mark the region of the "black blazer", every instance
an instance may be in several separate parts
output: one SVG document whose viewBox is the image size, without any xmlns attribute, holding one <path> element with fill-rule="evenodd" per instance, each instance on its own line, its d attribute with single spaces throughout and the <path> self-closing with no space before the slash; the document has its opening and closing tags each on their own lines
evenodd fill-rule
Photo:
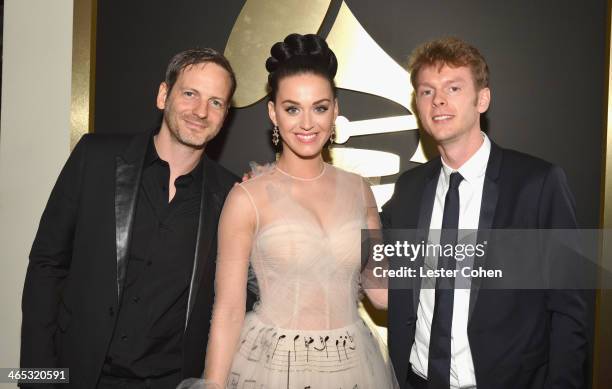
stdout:
<svg viewBox="0 0 612 389">
<path fill-rule="evenodd" d="M 117 317 L 119 303 L 124 284 L 135 208 L 146 150 L 151 134 L 146 133 L 134 136 L 111 135 L 85 135 L 77 145 L 60 174 L 44 211 L 32 249 L 24 287 L 22 304 L 21 367 L 70 367 L 70 388 L 94 388 L 101 371 Z M 203 171 L 203 185 L 198 230 L 185 324 L 182 373 L 184 377 L 200 377 L 203 370 L 214 292 L 213 284 L 217 249 L 217 224 L 225 198 L 238 177 L 204 156 Z"/>
<path fill-rule="evenodd" d="M 468 318 L 468 334 L 478 389 L 550 388 L 580 388 L 585 386 L 584 364 L 587 350 L 586 324 L 587 320 L 586 296 L 584 292 L 553 290 L 480 290 L 480 282 L 472 282 Z M 485 177 L 479 223 L 479 229 L 531 229 L 576 228 L 574 199 L 561 169 L 542 160 L 514 151 L 503 149 L 492 143 Z M 401 175 L 396 185 L 394 196 L 383 206 L 382 219 L 384 228 L 429 230 L 434 198 L 442 163 L 438 157 Z M 408 288 L 395 288 L 390 280 L 388 319 L 388 342 L 390 355 L 399 381 L 403 388 L 411 388 L 406 381 L 411 350 L 414 340 L 421 282 L 414 282 Z"/>
</svg>

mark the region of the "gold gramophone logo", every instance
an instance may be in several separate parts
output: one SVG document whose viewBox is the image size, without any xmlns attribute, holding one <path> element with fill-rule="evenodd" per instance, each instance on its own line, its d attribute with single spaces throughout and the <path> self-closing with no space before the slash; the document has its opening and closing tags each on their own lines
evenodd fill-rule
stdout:
<svg viewBox="0 0 612 389">
<path fill-rule="evenodd" d="M 409 81 L 409 73 L 399 65 L 374 41 L 352 13 L 346 3 L 342 1 L 326 40 L 338 58 L 338 70 L 335 81 L 339 88 L 375 95 L 393 101 L 406 109 L 406 115 L 370 118 L 366 120 L 352 120 L 344 116 L 338 116 L 336 123 L 336 144 L 330 151 L 334 164 L 346 170 L 355 172 L 369 179 L 379 207 L 391 197 L 395 184 L 380 184 L 381 177 L 397 174 L 400 168 L 400 156 L 390 152 L 341 146 L 353 137 L 404 131 L 416 131 L 418 127 L 416 117 L 409 112 L 413 89 Z M 247 0 L 234 25 L 224 52 L 233 64 L 239 85 L 234 98 L 236 108 L 252 105 L 266 96 L 267 73 L 263 65 L 269 54 L 269 48 L 283 37 L 294 32 L 305 34 L 318 31 L 331 7 L 331 0 Z M 416 149 L 409 161 L 423 163 L 427 161 L 420 140 Z M 371 69 L 376 69 L 376 77 L 372 74 Z"/>
</svg>

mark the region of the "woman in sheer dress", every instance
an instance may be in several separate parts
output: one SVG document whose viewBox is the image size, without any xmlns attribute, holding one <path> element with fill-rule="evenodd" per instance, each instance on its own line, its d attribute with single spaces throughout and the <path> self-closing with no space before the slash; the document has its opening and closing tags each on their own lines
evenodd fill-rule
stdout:
<svg viewBox="0 0 612 389">
<path fill-rule="evenodd" d="M 315 35 L 290 34 L 284 41 L 275 44 L 266 63 L 270 95 L 268 111 L 274 126 L 272 141 L 283 146 L 277 162 L 266 167 L 249 180 L 233 188 L 226 201 L 220 221 L 213 315 L 205 364 L 204 383 L 209 387 L 272 389 L 283 388 L 343 388 L 394 388 L 397 384 L 385 350 L 358 314 L 361 261 L 361 229 L 380 229 L 376 204 L 370 189 L 361 176 L 346 172 L 324 162 L 321 151 L 333 135 L 338 106 L 334 81 L 337 65 L 336 58 L 323 39 Z M 260 300 L 253 311 L 245 315 L 245 284 L 256 281 Z M 386 305 L 386 290 L 367 291 L 378 305 Z M 249 263 L 257 279 L 249 281 Z"/>
</svg>

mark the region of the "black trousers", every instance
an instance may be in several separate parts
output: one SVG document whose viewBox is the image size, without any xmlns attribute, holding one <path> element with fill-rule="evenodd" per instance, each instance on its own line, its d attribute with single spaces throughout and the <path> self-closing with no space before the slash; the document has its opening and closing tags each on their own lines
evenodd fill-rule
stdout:
<svg viewBox="0 0 612 389">
<path fill-rule="evenodd" d="M 177 385 L 181 382 L 181 373 L 178 372 L 167 376 L 143 379 L 119 377 L 111 376 L 103 374 L 100 378 L 96 389 L 175 389 Z"/>
</svg>

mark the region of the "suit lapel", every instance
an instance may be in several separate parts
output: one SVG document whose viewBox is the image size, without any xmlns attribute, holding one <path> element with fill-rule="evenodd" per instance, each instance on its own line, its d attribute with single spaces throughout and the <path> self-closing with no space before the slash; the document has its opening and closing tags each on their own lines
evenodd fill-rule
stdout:
<svg viewBox="0 0 612 389">
<path fill-rule="evenodd" d="M 418 234 L 416 241 L 427 241 L 431 220 L 437 185 L 441 169 L 441 161 L 439 156 L 436 160 L 432 160 L 430 170 L 427 175 L 425 181 L 422 194 L 418 222 L 417 224 Z M 413 282 L 413 307 L 415 316 L 417 313 L 421 287 L 421 281 L 417 282 Z M 423 267 L 425 258 L 419 257 L 415 268 Z"/>
<path fill-rule="evenodd" d="M 115 205 L 116 239 L 117 280 L 117 296 L 119 302 L 125 280 L 129 248 L 132 232 L 132 228 L 135 206 L 137 199 L 144 159 L 151 134 L 149 132 L 136 136 L 132 139 L 123 155 L 116 156 L 115 173 Z"/>
<path fill-rule="evenodd" d="M 499 195 L 499 189 L 498 180 L 502 157 L 502 149 L 491 141 L 491 149 L 484 180 L 483 190 L 479 220 L 477 242 L 481 243 L 488 240 L 488 231 L 492 228 Z M 471 283 L 468 322 L 471 318 L 482 282 L 482 278 L 472 278 Z M 481 257 L 475 256 L 473 268 L 484 267 L 486 258 L 486 254 Z"/>
<path fill-rule="evenodd" d="M 220 186 L 216 172 L 212 163 L 205 155 L 203 164 L 202 194 L 200 205 L 200 212 L 191 280 L 189 290 L 187 311 L 185 325 L 186 330 L 198 293 L 198 291 L 202 284 L 203 275 L 214 273 L 214 260 L 210 258 L 210 253 L 211 249 L 215 244 L 217 232 L 218 219 L 223 205 L 224 197 L 220 191 Z M 208 286 L 212 288 L 213 284 Z"/>
</svg>

